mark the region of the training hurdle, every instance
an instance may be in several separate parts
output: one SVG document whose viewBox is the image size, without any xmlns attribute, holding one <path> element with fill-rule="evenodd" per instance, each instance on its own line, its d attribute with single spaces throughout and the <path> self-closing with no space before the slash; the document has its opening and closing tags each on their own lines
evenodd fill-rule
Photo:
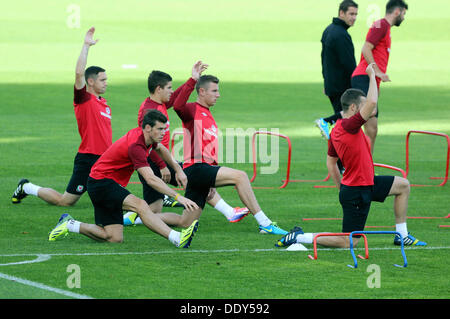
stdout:
<svg viewBox="0 0 450 319">
<path fill-rule="evenodd" d="M 289 182 L 290 170 L 291 163 L 292 147 L 291 142 L 289 137 L 283 134 L 271 132 L 269 131 L 257 131 L 253 133 L 252 140 L 252 148 L 253 170 L 253 175 L 251 179 L 250 180 L 251 184 L 256 178 L 257 173 L 256 154 L 256 148 L 255 143 L 257 135 L 268 135 L 277 136 L 286 140 L 288 144 L 288 156 L 287 163 L 286 178 L 287 179 L 283 180 L 283 184 L 278 189 L 282 189 L 286 187 Z"/>
<path fill-rule="evenodd" d="M 314 257 L 310 255 L 307 256 L 312 260 L 316 260 L 318 259 L 317 248 L 317 239 L 318 237 L 329 236 L 348 236 L 352 233 L 319 233 L 314 236 L 313 241 L 313 247 Z M 367 238 L 364 234 L 357 233 L 353 235 L 360 235 L 362 236 L 364 240 L 365 250 L 365 258 L 360 255 L 358 255 L 358 257 L 364 259 L 368 259 L 369 257 L 368 245 Z"/>
<path fill-rule="evenodd" d="M 354 252 L 353 243 L 353 237 L 354 235 L 367 234 L 396 234 L 400 236 L 401 244 L 401 251 L 404 263 L 403 266 L 396 264 L 394 264 L 394 266 L 399 267 L 407 267 L 407 262 L 406 255 L 404 249 L 404 247 L 403 238 L 399 232 L 393 231 L 355 231 L 350 233 L 349 237 L 350 243 L 350 251 L 353 258 L 354 263 L 353 267 L 352 265 L 347 265 L 351 268 L 357 268 L 358 264 L 357 265 L 357 260 Z"/>
<path fill-rule="evenodd" d="M 446 166 L 444 175 L 442 183 L 438 185 L 425 185 L 413 184 L 410 186 L 443 186 L 447 183 L 448 179 L 449 168 L 450 162 L 450 139 L 448 135 L 443 133 L 434 132 L 428 131 L 412 130 L 407 133 L 406 138 L 406 173 L 407 177 L 410 171 L 409 158 L 409 142 L 411 134 L 421 134 L 437 136 L 443 137 L 447 142 L 447 153 Z M 440 179 L 442 178 L 431 177 L 429 178 L 432 179 Z"/>
</svg>

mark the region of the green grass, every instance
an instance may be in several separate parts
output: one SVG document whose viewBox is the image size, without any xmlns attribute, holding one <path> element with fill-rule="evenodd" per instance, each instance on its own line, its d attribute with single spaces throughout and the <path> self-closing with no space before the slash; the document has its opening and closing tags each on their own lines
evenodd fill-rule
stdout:
<svg viewBox="0 0 450 319">
<path fill-rule="evenodd" d="M 407 249 L 408 267 L 404 269 L 391 266 L 402 261 L 400 251 L 389 236 L 368 236 L 371 259 L 359 262 L 358 270 L 347 268 L 353 262 L 348 250 L 319 250 L 319 260 L 311 261 L 306 256 L 313 252 L 290 252 L 273 247 L 278 237 L 258 234 L 256 221 L 250 216 L 237 224 L 227 223 L 221 214 L 207 206 L 200 220 L 200 228 L 189 250 L 176 249 L 166 240 L 143 227 L 125 228 L 123 244 L 101 244 L 77 234 L 50 244 L 46 236 L 63 211 L 84 222 L 94 223 L 92 206 L 87 194 L 72 208 L 53 207 L 29 196 L 19 205 L 12 205 L 9 199 L 19 179 L 25 176 L 37 184 L 63 191 L 70 177 L 79 139 L 72 106 L 73 72 L 85 30 L 95 24 L 100 42 L 91 50 L 88 63 L 102 65 L 108 70 L 109 86 L 105 96 L 112 108 L 114 141 L 136 125 L 138 106 L 147 95 L 146 76 L 153 68 L 171 72 L 176 87 L 189 77 L 192 64 L 199 58 L 211 64 L 209 72 L 220 77 L 221 98 L 213 110 L 219 128 L 276 129 L 290 137 L 292 144 L 291 179 L 323 179 L 326 175 L 326 145 L 313 124 L 315 118 L 331 113 L 331 106 L 324 95 L 320 69 L 320 34 L 335 13 L 338 1 L 283 1 L 275 5 L 258 1 L 165 1 L 131 1 L 127 7 L 97 2 L 81 1 L 81 29 L 66 27 L 68 1 L 26 3 L 28 10 L 21 10 L 24 0 L 6 4 L 0 15 L 0 58 L 5 62 L 0 67 L 0 215 L 0 264 L 34 260 L 38 254 L 51 255 L 48 260 L 36 263 L 0 266 L 1 273 L 95 298 L 177 298 L 181 299 L 284 298 L 288 299 L 331 298 L 385 299 L 392 298 L 446 299 L 450 297 L 446 263 L 450 256 L 450 238 L 447 229 L 437 227 L 449 223 L 442 219 L 408 220 L 408 228 L 415 236 L 428 242 L 428 248 Z M 411 3 L 405 24 L 392 30 L 393 41 L 389 72 L 393 83 L 382 84 L 380 102 L 380 122 L 374 162 L 405 168 L 405 135 L 411 129 L 450 133 L 450 112 L 449 29 L 448 2 L 435 0 L 424 3 Z M 276 189 L 285 177 L 287 146 L 284 140 L 279 140 L 280 169 L 273 175 L 262 175 L 259 170 L 254 186 L 271 186 L 275 189 L 254 189 L 259 202 L 268 216 L 285 228 L 301 225 L 306 232 L 341 231 L 339 221 L 301 221 L 309 217 L 341 217 L 337 191 L 331 188 L 317 189 L 312 185 L 332 183 L 290 183 L 285 190 Z M 447 146 L 442 138 L 415 135 L 411 139 L 411 184 L 440 184 L 428 177 L 443 177 Z M 445 216 L 449 214 L 449 184 L 442 187 L 412 187 L 409 207 L 409 216 Z M 0 298 L 66 298 L 61 295 L 0 278 Z M 350 30 L 358 57 L 367 30 L 368 4 L 384 5 L 384 1 L 360 1 L 359 24 Z M 388 198 L 384 204 L 373 203 L 367 225 L 393 226 L 393 198 Z M 381 288 L 367 288 L 367 266 L 375 263 L 381 268 Z M 81 288 L 67 288 L 67 265 L 79 264 L 81 272 Z M 250 147 L 247 138 L 245 163 L 229 163 L 225 165 L 245 170 L 251 176 Z M 219 189 L 226 201 L 235 206 L 241 205 L 234 188 Z M 172 131 L 182 125 L 172 109 L 169 113 Z M 129 184 L 130 191 L 141 196 L 141 185 Z M 123 69 L 122 64 L 137 64 L 137 69 Z M 392 170 L 375 169 L 378 174 L 392 174 Z"/>
</svg>

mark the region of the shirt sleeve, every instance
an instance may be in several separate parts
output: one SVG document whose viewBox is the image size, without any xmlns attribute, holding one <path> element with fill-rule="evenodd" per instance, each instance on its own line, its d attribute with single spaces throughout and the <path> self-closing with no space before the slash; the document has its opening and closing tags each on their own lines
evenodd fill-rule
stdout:
<svg viewBox="0 0 450 319">
<path fill-rule="evenodd" d="M 173 106 L 175 108 L 176 105 L 185 105 L 187 102 L 197 82 L 196 80 L 195 80 L 191 77 L 181 86 L 172 94 L 170 99 L 166 105 L 167 110 Z"/>
<path fill-rule="evenodd" d="M 381 20 L 379 21 L 375 21 L 370 30 L 366 38 L 366 41 L 369 42 L 375 46 L 385 37 L 388 31 L 389 27 L 388 23 L 384 23 L 384 22 L 385 21 Z"/>
<path fill-rule="evenodd" d="M 351 75 L 356 67 L 356 62 L 354 52 L 354 47 L 351 39 L 349 35 L 339 39 L 335 39 L 334 43 L 337 53 L 340 62 L 343 67 L 343 71 L 347 74 Z"/>
<path fill-rule="evenodd" d="M 366 123 L 366 120 L 363 119 L 359 111 L 358 113 L 347 119 L 342 119 L 342 126 L 344 130 L 351 134 L 355 134 L 358 133 L 361 128 L 362 125 Z"/>
<path fill-rule="evenodd" d="M 90 97 L 90 92 L 89 94 L 86 90 L 86 84 L 84 87 L 78 90 L 74 85 L 74 104 L 81 104 L 86 102 L 89 101 Z"/>
<path fill-rule="evenodd" d="M 148 167 L 149 165 L 147 161 L 147 154 L 148 154 L 146 149 L 145 146 L 139 143 L 134 143 L 129 146 L 128 151 L 128 155 L 132 163 L 135 170 L 142 167 Z"/>
<path fill-rule="evenodd" d="M 196 103 L 187 103 L 189 104 L 181 105 L 174 105 L 174 109 L 177 114 L 182 121 L 185 122 L 193 120 L 195 115 Z"/>
<path fill-rule="evenodd" d="M 331 157 L 338 157 L 338 155 L 336 151 L 332 142 L 331 137 L 328 141 L 328 150 L 327 154 Z"/>
</svg>

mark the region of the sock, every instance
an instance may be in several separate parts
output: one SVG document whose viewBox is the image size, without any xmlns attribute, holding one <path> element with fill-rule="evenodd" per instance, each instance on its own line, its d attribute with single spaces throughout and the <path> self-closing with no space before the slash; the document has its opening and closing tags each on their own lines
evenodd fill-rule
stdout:
<svg viewBox="0 0 450 319">
<path fill-rule="evenodd" d="M 263 211 L 260 211 L 254 215 L 255 219 L 256 219 L 260 226 L 265 227 L 266 227 L 273 223 L 272 222 L 264 213 Z"/>
<path fill-rule="evenodd" d="M 408 233 L 406 221 L 405 223 L 396 224 L 396 231 L 400 233 L 402 236 L 404 238 L 408 236 Z"/>
<path fill-rule="evenodd" d="M 174 244 L 174 245 L 178 247 L 180 242 L 181 237 L 181 233 L 173 230 L 171 230 L 171 232 L 169 234 L 169 238 L 168 238 L 170 242 Z"/>
<path fill-rule="evenodd" d="M 232 217 L 234 213 L 234 211 L 233 207 L 232 207 L 222 199 L 220 199 L 218 203 L 213 207 L 220 212 L 228 219 Z"/>
<path fill-rule="evenodd" d="M 81 222 L 74 220 L 70 220 L 67 225 L 67 230 L 68 228 L 69 232 L 78 233 L 80 232 L 80 228 Z"/>
<path fill-rule="evenodd" d="M 26 194 L 31 195 L 37 196 L 38 194 L 38 190 L 42 187 L 33 184 L 31 183 L 26 183 L 23 185 L 23 189 Z"/>
<path fill-rule="evenodd" d="M 143 223 L 140 217 L 136 217 L 134 224 L 136 225 L 140 224 L 144 224 Z"/>
<path fill-rule="evenodd" d="M 307 233 L 303 234 L 297 235 L 296 239 L 297 243 L 302 243 L 309 244 L 313 243 L 313 233 Z"/>
</svg>

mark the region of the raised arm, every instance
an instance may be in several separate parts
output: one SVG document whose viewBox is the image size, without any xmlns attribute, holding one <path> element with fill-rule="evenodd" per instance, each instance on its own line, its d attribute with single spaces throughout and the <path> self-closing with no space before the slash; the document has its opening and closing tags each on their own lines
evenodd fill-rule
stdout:
<svg viewBox="0 0 450 319">
<path fill-rule="evenodd" d="M 87 61 L 88 53 L 90 46 L 94 45 L 99 41 L 92 39 L 96 28 L 92 27 L 86 33 L 83 45 L 81 52 L 77 61 L 76 67 L 75 88 L 79 90 L 85 86 L 85 79 L 84 75 L 86 67 Z"/>
<path fill-rule="evenodd" d="M 367 66 L 366 72 L 369 76 L 370 80 L 369 85 L 369 89 L 367 95 L 366 100 L 363 106 L 361 107 L 360 112 L 362 118 L 367 121 L 368 119 L 376 114 L 376 110 L 378 98 L 378 90 L 375 76 L 374 63 L 372 63 Z"/>
<path fill-rule="evenodd" d="M 191 94 L 195 87 L 197 81 L 201 75 L 203 71 L 207 69 L 208 65 L 198 60 L 194 65 L 191 72 L 191 77 L 181 86 L 173 93 L 168 103 L 166 103 L 166 107 L 169 108 L 173 106 L 175 110 L 176 107 L 181 108 L 186 104 Z"/>
</svg>

